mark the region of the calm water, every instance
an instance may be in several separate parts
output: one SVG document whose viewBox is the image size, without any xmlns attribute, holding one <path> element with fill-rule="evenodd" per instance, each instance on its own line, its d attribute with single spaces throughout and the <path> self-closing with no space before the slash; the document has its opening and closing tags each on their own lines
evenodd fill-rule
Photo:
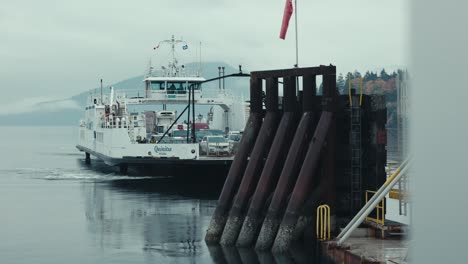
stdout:
<svg viewBox="0 0 468 264">
<path fill-rule="evenodd" d="M 271 255 L 258 256 L 252 251 L 240 251 L 233 249 L 209 248 L 204 244 L 203 238 L 216 204 L 217 191 L 209 192 L 207 186 L 182 185 L 165 178 L 156 178 L 138 174 L 120 175 L 100 162 L 93 160 L 91 166 L 84 164 L 84 155 L 75 149 L 76 127 L 0 127 L 0 263 L 237 263 L 241 262 L 255 263 L 259 261 L 266 263 L 275 262 Z M 291 263 L 292 259 L 286 259 L 285 263 Z"/>
</svg>

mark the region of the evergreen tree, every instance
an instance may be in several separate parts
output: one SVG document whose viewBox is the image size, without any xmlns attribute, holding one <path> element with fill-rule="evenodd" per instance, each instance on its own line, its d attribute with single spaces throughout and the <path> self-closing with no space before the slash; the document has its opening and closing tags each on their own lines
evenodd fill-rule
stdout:
<svg viewBox="0 0 468 264">
<path fill-rule="evenodd" d="M 351 81 L 353 77 L 352 73 L 348 72 L 346 76 L 345 82 L 344 83 L 343 94 L 348 94 L 350 79 Z"/>
<path fill-rule="evenodd" d="M 339 93 L 341 94 L 345 94 L 346 93 L 345 86 L 346 88 L 346 83 L 343 77 L 342 73 L 340 73 L 337 79 L 336 83 L 336 87 Z"/>
<path fill-rule="evenodd" d="M 382 69 L 381 73 L 380 74 L 380 78 L 385 81 L 387 81 L 391 78 L 390 77 L 386 72 L 385 69 Z"/>
<path fill-rule="evenodd" d="M 355 69 L 353 76 L 355 78 L 361 78 L 361 74 L 356 70 Z"/>
<path fill-rule="evenodd" d="M 371 80 L 371 73 L 368 71 L 367 70 L 363 78 L 363 82 L 367 82 L 367 81 Z"/>
</svg>

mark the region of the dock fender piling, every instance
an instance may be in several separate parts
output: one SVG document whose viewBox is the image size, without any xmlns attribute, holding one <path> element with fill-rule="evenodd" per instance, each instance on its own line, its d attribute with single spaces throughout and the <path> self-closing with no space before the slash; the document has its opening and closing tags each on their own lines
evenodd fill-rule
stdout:
<svg viewBox="0 0 468 264">
<path fill-rule="evenodd" d="M 243 136 L 241 140 L 239 148 L 235 156 L 223 187 L 222 191 L 218 200 L 218 204 L 213 214 L 204 240 L 208 243 L 218 243 L 220 239 L 224 229 L 231 204 L 238 188 L 243 173 L 248 162 L 247 159 L 255 141 L 262 122 L 263 117 L 261 113 L 251 113 Z"/>
<path fill-rule="evenodd" d="M 276 213 L 272 213 L 272 214 L 267 215 L 263 222 L 256 242 L 255 249 L 261 251 L 265 251 L 269 250 L 272 246 L 277 233 L 277 231 L 280 225 L 281 221 L 278 217 L 271 216 L 275 214 Z"/>
<path fill-rule="evenodd" d="M 279 178 L 282 169 L 297 126 L 297 114 L 293 112 L 284 113 L 279 125 L 269 154 L 255 191 L 250 205 L 238 237 L 236 245 L 239 247 L 248 247 L 254 244 L 260 229 L 263 219 L 264 213 L 268 207 L 265 207 L 265 204 L 270 204 L 272 196 L 272 192 Z"/>
<path fill-rule="evenodd" d="M 319 178 L 316 172 L 318 167 L 322 151 L 327 134 L 334 115 L 332 112 L 324 111 L 321 116 L 308 150 L 297 180 L 290 200 L 274 242 L 272 250 L 277 253 L 286 252 L 289 248 L 293 238 L 293 234 L 299 215 L 299 211 L 303 206 L 309 190 L 310 190 L 314 183 L 316 184 Z"/>
<path fill-rule="evenodd" d="M 258 133 L 262 124 L 263 116 L 262 89 L 262 79 L 251 76 L 250 83 L 250 111 L 251 111 L 247 125 L 235 156 L 231 166 L 220 196 L 218 200 L 218 204 L 213 215 L 204 240 L 208 243 L 218 243 L 220 240 L 224 229 L 231 204 L 236 193 L 248 162 L 248 157 L 256 141 Z"/>
<path fill-rule="evenodd" d="M 316 208 L 321 204 L 323 200 L 321 199 L 324 195 L 324 188 L 325 184 L 322 178 L 321 183 L 313 190 L 307 199 L 302 209 L 295 228 L 294 231 L 292 240 L 297 241 L 301 240 L 304 236 L 304 232 L 308 226 L 315 226 L 316 214 Z"/>
<path fill-rule="evenodd" d="M 297 128 L 282 170 L 265 217 L 262 224 L 256 243 L 256 249 L 260 251 L 269 250 L 272 246 L 278 230 L 281 219 L 282 213 L 287 204 L 288 196 L 292 190 L 296 179 L 299 173 L 301 165 L 305 157 L 314 127 L 315 114 L 312 112 L 304 112 L 299 123 Z"/>
<path fill-rule="evenodd" d="M 221 245 L 226 246 L 233 246 L 237 240 L 240 230 L 244 221 L 245 213 L 248 208 L 248 202 L 252 195 L 256 187 L 264 166 L 264 161 L 268 154 L 273 143 L 280 119 L 280 114 L 278 108 L 278 82 L 277 78 L 266 78 L 266 114 L 252 151 L 245 171 L 242 178 L 237 195 L 232 207 L 220 241 Z"/>
</svg>

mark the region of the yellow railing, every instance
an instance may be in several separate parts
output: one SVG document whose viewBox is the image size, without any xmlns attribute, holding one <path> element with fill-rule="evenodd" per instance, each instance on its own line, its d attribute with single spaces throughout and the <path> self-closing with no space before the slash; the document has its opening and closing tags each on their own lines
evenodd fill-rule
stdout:
<svg viewBox="0 0 468 264">
<path fill-rule="evenodd" d="M 383 226 L 385 223 L 385 198 L 383 198 L 376 206 L 376 218 L 370 217 L 366 217 L 366 221 L 370 221 L 374 222 Z M 366 203 L 367 203 L 370 197 L 369 198 L 369 194 L 375 194 L 376 192 L 374 191 L 366 190 Z"/>
<path fill-rule="evenodd" d="M 327 205 L 321 205 L 317 207 L 316 218 L 316 235 L 318 240 L 330 240 L 330 207 Z"/>
<path fill-rule="evenodd" d="M 350 105 L 351 106 L 353 105 L 351 93 L 352 86 L 351 81 L 351 74 L 347 77 L 349 78 L 348 85 L 348 94 Z M 363 79 L 364 78 L 360 77 L 360 89 L 359 106 L 363 105 L 362 104 L 363 92 Z"/>
</svg>

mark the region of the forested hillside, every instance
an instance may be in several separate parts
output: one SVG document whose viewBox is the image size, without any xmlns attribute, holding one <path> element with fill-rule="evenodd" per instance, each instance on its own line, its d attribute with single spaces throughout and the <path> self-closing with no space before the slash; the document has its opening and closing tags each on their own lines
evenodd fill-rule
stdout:
<svg viewBox="0 0 468 264">
<path fill-rule="evenodd" d="M 383 68 L 380 73 L 368 71 L 363 75 L 359 72 L 355 71 L 352 73 L 347 73 L 344 77 L 343 74 L 339 74 L 337 78 L 337 88 L 340 94 L 348 94 L 349 82 L 351 80 L 351 86 L 359 92 L 361 80 L 362 77 L 362 86 L 364 94 L 384 94 L 387 102 L 387 128 L 396 128 L 397 124 L 397 76 L 403 74 L 403 70 L 399 70 L 388 74 Z M 407 72 L 405 72 L 406 76 Z"/>
</svg>

